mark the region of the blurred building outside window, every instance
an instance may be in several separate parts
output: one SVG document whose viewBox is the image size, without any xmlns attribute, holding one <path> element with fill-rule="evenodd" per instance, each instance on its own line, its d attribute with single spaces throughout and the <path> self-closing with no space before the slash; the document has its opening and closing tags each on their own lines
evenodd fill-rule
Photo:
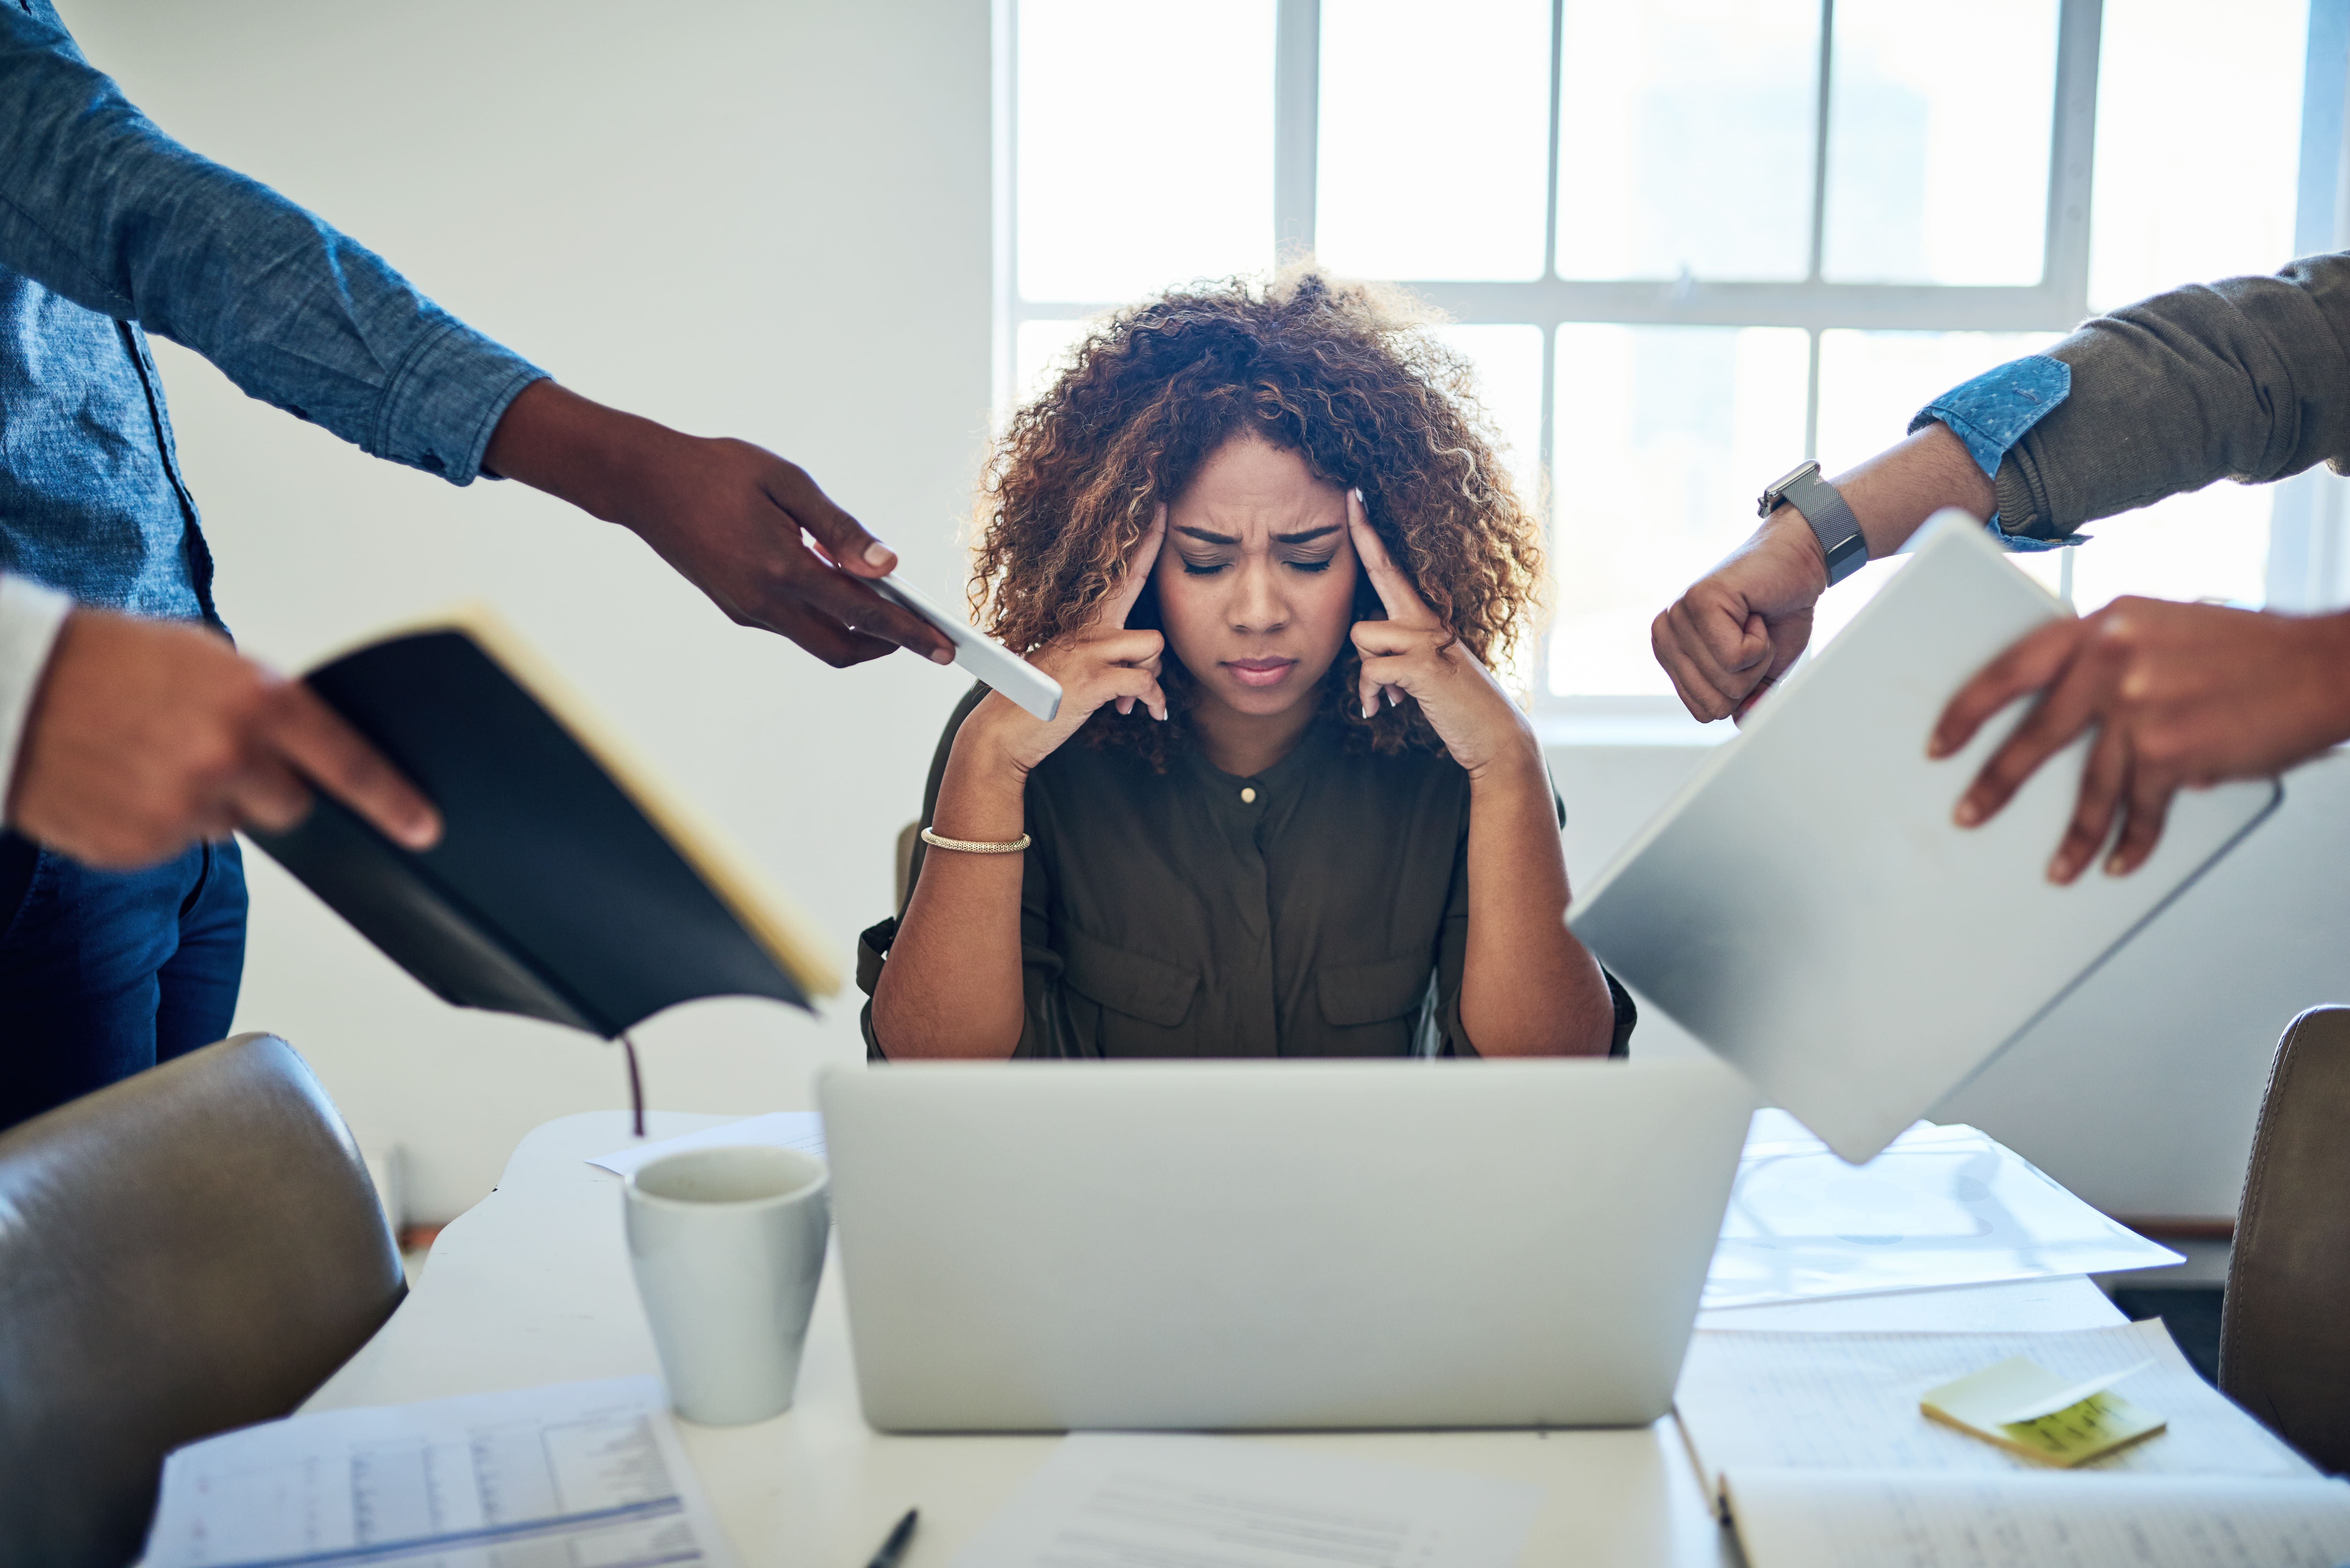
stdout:
<svg viewBox="0 0 2350 1568">
<path fill-rule="evenodd" d="M 1040 387 L 1092 316 L 1176 283 L 1253 272 L 1308 253 L 1339 275 L 1399 281 L 1451 319 L 1439 333 L 1472 360 L 1517 483 L 1546 499 L 1555 580 L 1554 628 L 1525 679 L 1553 733 L 1592 741 L 1713 738 L 1683 715 L 1648 651 L 1648 620 L 1751 530 L 1761 488 L 1807 455 L 1832 473 L 1897 441 L 1918 406 L 1978 371 L 2053 343 L 2083 317 L 2179 284 L 2260 271 L 2344 244 L 2344 88 L 2350 73 L 2350 0 L 1977 0 L 1967 7 L 1881 0 L 996 0 L 998 405 L 1004 412 Z M 2350 601 L 2341 481 L 2320 472 L 2272 488 L 2226 483 L 2092 526 L 2093 545 L 2021 559 L 2085 611 L 2126 592 L 2312 609 Z M 1823 601 L 1819 639 L 1838 631 L 1900 563 L 1869 566 Z"/>
</svg>

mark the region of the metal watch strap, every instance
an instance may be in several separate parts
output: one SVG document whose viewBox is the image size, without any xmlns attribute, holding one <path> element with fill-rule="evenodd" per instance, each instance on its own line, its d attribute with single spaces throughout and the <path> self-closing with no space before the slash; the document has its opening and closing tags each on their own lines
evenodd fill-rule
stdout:
<svg viewBox="0 0 2350 1568">
<path fill-rule="evenodd" d="M 1825 557 L 1829 585 L 1834 586 L 1866 564 L 1868 558 L 1867 541 L 1854 514 L 1838 491 L 1821 477 L 1817 462 L 1806 462 L 1764 492 L 1758 511 L 1765 518 L 1782 501 L 1793 506 L 1804 516 L 1819 541 Z"/>
</svg>

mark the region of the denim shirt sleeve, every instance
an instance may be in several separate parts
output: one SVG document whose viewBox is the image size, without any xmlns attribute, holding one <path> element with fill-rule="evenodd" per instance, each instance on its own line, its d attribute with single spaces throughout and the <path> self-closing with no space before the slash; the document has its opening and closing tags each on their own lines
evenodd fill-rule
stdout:
<svg viewBox="0 0 2350 1568">
<path fill-rule="evenodd" d="M 1985 475 L 1994 481 L 2007 452 L 2049 412 L 2064 401 L 2071 390 L 2071 367 L 2051 357 L 2035 355 L 2011 361 L 1983 373 L 1937 398 L 1913 417 L 1908 428 L 1913 433 L 1925 424 L 1939 421 L 1959 437 Z M 2042 539 L 2006 533 L 1995 512 L 1986 524 L 2003 548 L 2019 553 L 2033 553 L 2085 542 L 2088 536 L 2077 534 L 2058 539 Z"/>
<path fill-rule="evenodd" d="M 425 299 L 381 258 L 265 186 L 203 159 L 167 137 L 84 58 L 65 32 L 0 0 L 0 263 L 85 307 L 138 324 L 203 355 L 248 394 L 324 427 L 372 454 L 466 483 L 476 475 L 492 431 L 513 397 L 545 373 Z"/>
</svg>

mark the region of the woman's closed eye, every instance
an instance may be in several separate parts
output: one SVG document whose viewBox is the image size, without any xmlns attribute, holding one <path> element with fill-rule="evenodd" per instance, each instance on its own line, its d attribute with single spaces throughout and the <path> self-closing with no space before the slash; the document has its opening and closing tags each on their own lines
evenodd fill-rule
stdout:
<svg viewBox="0 0 2350 1568">
<path fill-rule="evenodd" d="M 1212 559 L 1200 560 L 1179 554 L 1182 570 L 1187 576 L 1204 576 L 1218 575 L 1232 563 L 1228 559 Z M 1327 570 L 1334 557 L 1334 555 L 1284 559 L 1282 564 L 1298 571 L 1308 573 L 1319 573 Z"/>
</svg>

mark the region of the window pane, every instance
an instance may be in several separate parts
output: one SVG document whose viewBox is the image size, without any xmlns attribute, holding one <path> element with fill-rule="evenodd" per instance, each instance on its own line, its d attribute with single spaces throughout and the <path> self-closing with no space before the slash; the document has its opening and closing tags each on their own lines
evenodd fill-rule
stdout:
<svg viewBox="0 0 2350 1568">
<path fill-rule="evenodd" d="M 2293 256 L 2307 0 L 2233 0 L 2219 26 L 2204 0 L 2106 0 L 2101 48 L 2089 299 L 2095 308 L 2109 308 L 2184 283 L 2274 270 Z"/>
<path fill-rule="evenodd" d="M 1453 0 L 1436 12 L 1416 0 L 1325 0 L 1320 8 L 1321 63 L 1315 232 L 1317 254 L 1336 272 L 1359 276 L 1430 279 L 1534 279 L 1542 275 L 1547 170 L 1550 18 L 1549 0 Z"/>
<path fill-rule="evenodd" d="M 1963 6 L 1921 5 L 1916 0 L 1837 0 L 1835 17 L 1824 275 L 1837 281 L 2031 286 L 2043 275 L 2057 36 L 2057 0 L 1976 0 Z"/>
<path fill-rule="evenodd" d="M 1572 325 L 1559 328 L 1556 351 L 1555 513 L 1556 616 L 1551 642 L 1550 689 L 1560 695 L 1669 694 L 1672 687 L 1650 652 L 1648 626 L 1655 615 L 1753 529 L 1756 495 L 1799 459 L 1804 434 L 1808 350 L 1806 334 L 1795 329 Z"/>
<path fill-rule="evenodd" d="M 1021 322 L 1014 340 L 1013 407 L 1018 408 L 1033 400 L 1066 368 L 1065 354 L 1082 337 L 1092 322 L 1081 319 L 1034 319 Z"/>
<path fill-rule="evenodd" d="M 2075 550 L 2074 597 L 2077 608 L 2086 614 L 2127 593 L 2182 600 L 2213 597 L 2255 607 L 2263 603 L 2273 488 L 2220 481 L 2204 490 L 2085 525 L 2092 542 Z"/>
<path fill-rule="evenodd" d="M 1487 416 L 1507 448 L 1500 454 L 1522 501 L 1531 506 L 1540 500 L 1535 483 L 1539 465 L 1543 347 L 1541 327 L 1529 325 L 1440 326 L 1431 335 L 1470 359 L 1475 370 L 1478 394 Z"/>
<path fill-rule="evenodd" d="M 1820 4 L 1816 0 L 1564 0 L 1557 273 L 1570 278 L 1679 277 L 1756 280 L 1799 279 L 1808 275 Z"/>
<path fill-rule="evenodd" d="M 1272 261 L 1273 0 L 1188 0 L 1178 26 L 1163 5 L 1135 0 L 1020 0 L 1017 20 L 1018 270 L 1020 294 L 1026 299 L 1120 302 L 1191 278 L 1263 269 Z"/>
<path fill-rule="evenodd" d="M 1833 331 L 1822 333 L 1817 452 L 1825 473 L 1834 476 L 1903 439 L 1910 418 L 1930 400 L 1988 369 L 2044 348 L 2058 338 L 2055 333 L 2012 334 Z M 1839 633 L 1907 559 L 1898 556 L 1869 564 L 1826 594 L 1814 615 L 1814 646 L 1823 646 Z M 2053 554 L 2011 557 L 2054 592 L 2057 587 L 2058 557 Z"/>
</svg>

